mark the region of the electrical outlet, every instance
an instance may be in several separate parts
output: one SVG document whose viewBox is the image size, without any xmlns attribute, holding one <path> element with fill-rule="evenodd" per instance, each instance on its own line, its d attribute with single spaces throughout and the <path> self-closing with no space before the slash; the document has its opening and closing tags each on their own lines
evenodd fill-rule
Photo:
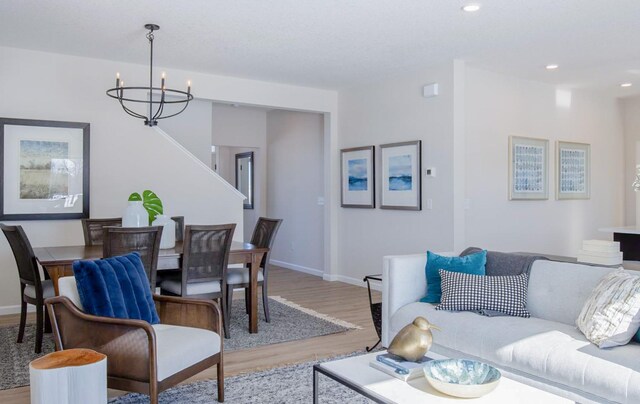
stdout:
<svg viewBox="0 0 640 404">
<path fill-rule="evenodd" d="M 429 199 L 426 200 L 426 209 L 431 210 L 433 209 L 433 200 L 429 198 Z"/>
</svg>

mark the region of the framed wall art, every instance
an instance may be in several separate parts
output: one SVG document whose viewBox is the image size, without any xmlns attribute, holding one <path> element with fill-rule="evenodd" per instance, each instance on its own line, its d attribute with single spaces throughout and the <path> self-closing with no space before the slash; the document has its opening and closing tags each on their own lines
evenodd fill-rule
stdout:
<svg viewBox="0 0 640 404">
<path fill-rule="evenodd" d="M 510 136 L 509 139 L 509 200 L 541 200 L 548 199 L 548 140 L 544 139 Z"/>
<path fill-rule="evenodd" d="M 556 197 L 558 200 L 567 199 L 590 199 L 590 144 L 558 141 L 556 144 Z"/>
<path fill-rule="evenodd" d="M 375 208 L 375 146 L 366 146 L 341 150 L 341 206 L 355 208 Z"/>
<path fill-rule="evenodd" d="M 380 207 L 384 209 L 417 210 L 421 210 L 422 206 L 421 173 L 421 141 L 405 142 L 381 145 L 382 169 L 382 181 Z"/>
<path fill-rule="evenodd" d="M 0 220 L 46 220 L 89 218 L 89 144 L 90 124 L 84 123 L 0 118 L 0 167 L 2 171 L 0 189 Z"/>
</svg>

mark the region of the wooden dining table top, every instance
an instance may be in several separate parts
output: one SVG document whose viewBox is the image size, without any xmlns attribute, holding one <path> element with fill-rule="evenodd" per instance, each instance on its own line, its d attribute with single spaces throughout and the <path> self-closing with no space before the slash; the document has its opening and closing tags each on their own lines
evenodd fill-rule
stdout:
<svg viewBox="0 0 640 404">
<path fill-rule="evenodd" d="M 33 249 L 34 254 L 41 265 L 70 265 L 75 261 L 79 260 L 98 259 L 103 257 L 103 245 L 97 245 L 90 246 L 84 245 L 77 245 L 75 246 L 39 247 Z M 240 254 L 265 253 L 270 250 L 265 247 L 259 247 L 250 243 L 233 241 L 231 247 L 230 254 Z M 183 243 L 179 240 L 173 248 L 159 250 L 159 258 L 176 257 L 181 257 L 183 250 Z"/>
</svg>

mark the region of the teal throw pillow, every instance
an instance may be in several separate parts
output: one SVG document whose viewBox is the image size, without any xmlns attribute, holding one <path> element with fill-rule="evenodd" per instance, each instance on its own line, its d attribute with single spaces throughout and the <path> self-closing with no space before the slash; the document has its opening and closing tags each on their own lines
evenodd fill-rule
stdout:
<svg viewBox="0 0 640 404">
<path fill-rule="evenodd" d="M 454 272 L 465 273 L 475 275 L 485 275 L 486 255 L 488 251 L 484 250 L 483 251 L 461 257 L 456 256 L 452 257 L 439 255 L 429 251 L 427 253 L 427 261 L 425 270 L 427 285 L 427 294 L 419 301 L 429 303 L 440 303 L 442 294 L 441 281 L 439 270 L 444 270 Z"/>
</svg>

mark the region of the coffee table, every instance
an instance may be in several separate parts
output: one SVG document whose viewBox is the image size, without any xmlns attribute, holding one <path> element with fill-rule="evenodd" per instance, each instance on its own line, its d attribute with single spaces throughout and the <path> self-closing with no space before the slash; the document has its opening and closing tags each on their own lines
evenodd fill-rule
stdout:
<svg viewBox="0 0 640 404">
<path fill-rule="evenodd" d="M 467 403 L 543 403 L 547 404 L 558 403 L 574 403 L 572 401 L 505 377 L 504 373 L 497 388 L 486 396 L 475 399 L 461 399 L 446 395 L 435 390 L 423 376 L 407 382 L 397 379 L 369 366 L 370 361 L 383 352 L 375 352 L 369 354 L 321 363 L 313 367 L 313 404 L 318 403 L 318 380 L 320 373 L 359 393 L 363 396 L 377 403 L 451 403 L 455 401 L 463 401 Z M 427 355 L 434 359 L 446 359 L 442 356 L 431 352 Z"/>
</svg>

